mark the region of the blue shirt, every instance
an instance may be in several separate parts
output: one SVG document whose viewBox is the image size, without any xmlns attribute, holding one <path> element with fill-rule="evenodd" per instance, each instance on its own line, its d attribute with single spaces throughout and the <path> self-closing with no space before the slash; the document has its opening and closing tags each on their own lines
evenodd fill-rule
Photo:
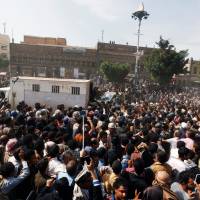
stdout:
<svg viewBox="0 0 200 200">
<path fill-rule="evenodd" d="M 71 176 L 66 172 L 59 172 L 57 178 L 58 180 L 64 177 L 68 179 L 69 185 L 70 186 L 71 186 L 74 179 L 75 178 Z"/>
</svg>

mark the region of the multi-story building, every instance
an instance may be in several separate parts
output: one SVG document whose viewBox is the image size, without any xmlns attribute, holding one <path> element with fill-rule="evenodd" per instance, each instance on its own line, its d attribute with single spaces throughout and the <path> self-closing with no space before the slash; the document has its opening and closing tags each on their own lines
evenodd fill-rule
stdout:
<svg viewBox="0 0 200 200">
<path fill-rule="evenodd" d="M 106 43 L 98 43 L 96 48 L 86 48 L 82 47 L 68 46 L 66 40 L 62 38 L 44 38 L 28 36 L 25 36 L 23 42 L 19 43 L 10 43 L 10 55 L 11 73 L 13 77 L 18 75 L 23 76 L 55 77 L 64 78 L 92 78 L 98 74 L 98 68 L 102 61 L 106 61 L 122 63 L 127 63 L 130 67 L 131 71 L 134 72 L 136 46 L 115 44 L 114 42 Z M 146 55 L 153 49 L 149 48 L 140 48 L 144 51 L 144 55 Z M 140 61 L 140 74 L 144 71 L 142 66 L 142 58 Z"/>
<path fill-rule="evenodd" d="M 9 66 L 10 52 L 9 48 L 10 40 L 9 36 L 5 34 L 0 34 L 0 59 L 2 60 L 0 68 L 0 87 L 5 86 L 7 86 L 9 83 L 9 74 L 10 70 Z"/>
<path fill-rule="evenodd" d="M 198 85 L 199 87 L 200 83 L 200 61 L 194 60 L 193 60 L 191 64 L 190 77 L 191 75 L 191 81 L 193 85 Z"/>
<path fill-rule="evenodd" d="M 129 65 L 131 74 L 134 74 L 135 70 L 135 59 L 137 48 L 136 46 L 117 44 L 114 43 L 116 42 L 112 42 L 108 43 L 98 43 L 97 48 L 97 65 L 99 66 L 100 63 L 104 61 L 108 61 L 112 63 L 125 63 Z M 144 58 L 146 56 L 153 50 L 152 48 L 142 47 L 140 47 L 141 57 L 140 55 L 138 70 L 140 77 L 140 78 L 144 78 L 148 76 L 143 64 Z"/>
<path fill-rule="evenodd" d="M 66 78 L 77 78 L 82 76 L 85 78 L 89 78 L 90 74 L 95 73 L 96 57 L 96 50 L 82 47 L 67 46 L 65 39 L 57 39 L 51 38 L 43 39 L 27 36 L 26 35 L 23 42 L 19 44 L 15 43 L 10 43 L 11 59 L 11 68 L 12 76 L 20 75 L 25 76 L 53 77 Z"/>
<path fill-rule="evenodd" d="M 196 76 L 200 77 L 200 61 L 193 61 L 191 67 L 191 73 L 192 75 L 196 75 Z"/>
<path fill-rule="evenodd" d="M 5 59 L 9 60 L 9 48 L 10 40 L 9 36 L 4 34 L 0 34 L 0 56 Z"/>
</svg>

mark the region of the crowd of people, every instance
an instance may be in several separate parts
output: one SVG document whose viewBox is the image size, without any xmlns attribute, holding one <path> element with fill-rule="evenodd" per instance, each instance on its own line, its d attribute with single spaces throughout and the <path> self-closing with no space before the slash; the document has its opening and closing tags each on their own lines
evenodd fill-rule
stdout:
<svg viewBox="0 0 200 200">
<path fill-rule="evenodd" d="M 1 101 L 0 106 L 0 200 L 110 200 L 193 200 L 200 200 L 200 97 L 197 90 L 178 91 L 174 90 L 163 90 L 153 88 L 144 90 L 133 99 L 128 90 L 114 96 L 112 100 L 108 102 L 94 101 L 90 102 L 86 109 L 76 105 L 70 109 L 59 104 L 55 110 L 45 105 L 36 102 L 34 108 L 21 101 L 13 110 L 8 102 Z"/>
</svg>

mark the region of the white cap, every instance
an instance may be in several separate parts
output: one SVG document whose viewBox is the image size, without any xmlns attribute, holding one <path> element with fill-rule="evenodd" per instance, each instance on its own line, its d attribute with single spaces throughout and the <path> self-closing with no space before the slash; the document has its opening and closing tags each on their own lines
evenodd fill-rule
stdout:
<svg viewBox="0 0 200 200">
<path fill-rule="evenodd" d="M 181 124 L 181 128 L 186 129 L 188 125 L 186 124 L 188 123 L 182 122 Z"/>
<path fill-rule="evenodd" d="M 112 123 L 113 122 L 115 122 L 115 118 L 116 117 L 113 116 L 109 117 L 109 121 Z"/>
<path fill-rule="evenodd" d="M 116 128 L 115 124 L 113 123 L 109 123 L 108 126 L 108 128 Z"/>
<path fill-rule="evenodd" d="M 198 121 L 196 117 L 195 116 L 192 120 L 195 122 L 197 122 Z"/>
<path fill-rule="evenodd" d="M 182 108 L 181 111 L 181 113 L 185 113 L 186 111 L 186 110 Z"/>
</svg>

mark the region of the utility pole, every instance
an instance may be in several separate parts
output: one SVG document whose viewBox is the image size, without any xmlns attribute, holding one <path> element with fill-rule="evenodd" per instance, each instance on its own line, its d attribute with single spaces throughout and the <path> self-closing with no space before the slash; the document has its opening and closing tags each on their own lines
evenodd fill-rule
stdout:
<svg viewBox="0 0 200 200">
<path fill-rule="evenodd" d="M 137 39 L 137 49 L 136 53 L 135 70 L 135 76 L 134 83 L 133 83 L 135 87 L 138 87 L 139 85 L 139 73 L 138 66 L 139 60 L 141 53 L 139 50 L 140 43 L 141 27 L 141 23 L 143 19 L 147 19 L 149 15 L 144 9 L 144 4 L 142 3 L 139 7 L 137 11 L 132 14 L 132 18 L 135 18 L 133 19 L 138 20 L 138 24 Z"/>
<path fill-rule="evenodd" d="M 104 30 L 102 30 L 102 44 L 104 41 Z"/>
<path fill-rule="evenodd" d="M 3 25 L 4 30 L 4 34 L 6 34 L 6 22 L 4 22 Z"/>
</svg>

